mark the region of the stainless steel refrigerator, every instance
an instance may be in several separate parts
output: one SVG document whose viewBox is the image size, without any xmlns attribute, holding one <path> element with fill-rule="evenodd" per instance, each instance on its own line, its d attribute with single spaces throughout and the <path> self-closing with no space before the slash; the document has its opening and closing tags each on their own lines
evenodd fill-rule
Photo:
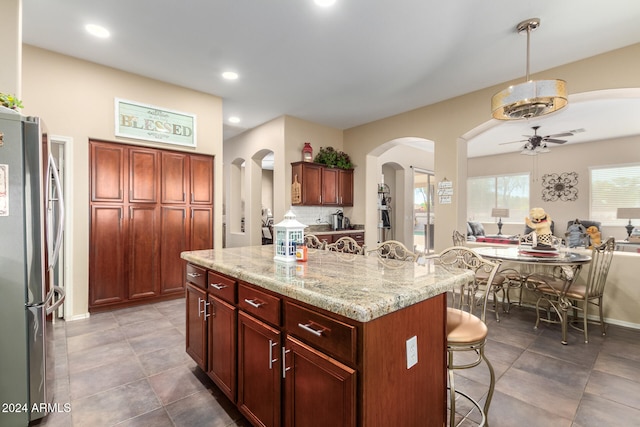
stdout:
<svg viewBox="0 0 640 427">
<path fill-rule="evenodd" d="M 0 426 L 25 426 L 54 410 L 53 399 L 54 375 L 52 313 L 64 302 L 64 289 L 53 277 L 57 265 L 63 234 L 64 214 L 62 192 L 57 165 L 48 150 L 47 133 L 38 118 L 25 117 L 0 107 L 0 200 L 0 406 Z"/>
</svg>

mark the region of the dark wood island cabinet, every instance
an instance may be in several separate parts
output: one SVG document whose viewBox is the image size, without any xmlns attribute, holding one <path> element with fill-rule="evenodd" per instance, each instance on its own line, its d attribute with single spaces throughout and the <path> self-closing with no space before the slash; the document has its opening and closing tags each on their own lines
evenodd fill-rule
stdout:
<svg viewBox="0 0 640 427">
<path fill-rule="evenodd" d="M 377 257 L 354 256 L 321 250 L 310 252 L 307 263 L 283 263 L 274 261 L 272 246 L 251 247 L 183 252 L 181 256 L 186 260 L 187 326 L 186 347 L 189 354 L 254 426 L 421 426 L 443 426 L 446 416 L 446 291 L 472 278 L 471 272 L 448 272 L 428 262 L 424 266 L 408 262 L 391 266 L 383 264 Z M 408 354 L 408 342 L 415 342 L 415 358 Z"/>
</svg>

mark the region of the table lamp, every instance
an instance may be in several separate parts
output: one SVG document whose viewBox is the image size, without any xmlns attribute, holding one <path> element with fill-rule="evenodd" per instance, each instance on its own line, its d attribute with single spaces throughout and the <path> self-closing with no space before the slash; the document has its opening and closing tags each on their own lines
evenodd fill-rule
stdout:
<svg viewBox="0 0 640 427">
<path fill-rule="evenodd" d="M 628 219 L 629 221 L 625 227 L 627 231 L 628 235 L 627 240 L 631 237 L 634 227 L 631 222 L 631 219 L 640 219 L 640 207 L 636 208 L 617 208 L 617 216 L 616 214 L 617 219 Z"/>
<path fill-rule="evenodd" d="M 498 217 L 499 219 L 497 224 L 498 226 L 498 231 L 497 235 L 502 235 L 501 231 L 503 223 L 501 222 L 501 218 L 503 217 L 508 218 L 509 216 L 509 209 L 505 208 L 493 208 L 491 214 L 492 217 Z"/>
</svg>

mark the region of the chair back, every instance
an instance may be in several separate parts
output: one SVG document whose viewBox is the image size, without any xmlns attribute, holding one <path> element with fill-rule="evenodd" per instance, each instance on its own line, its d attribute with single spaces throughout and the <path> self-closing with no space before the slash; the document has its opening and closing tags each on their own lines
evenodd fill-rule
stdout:
<svg viewBox="0 0 640 427">
<path fill-rule="evenodd" d="M 325 242 L 320 240 L 316 235 L 310 234 L 305 234 L 304 239 L 304 243 L 307 248 L 318 249 L 324 249 L 325 247 Z"/>
<path fill-rule="evenodd" d="M 373 253 L 383 259 L 389 259 L 405 261 L 415 261 L 418 259 L 418 255 L 410 250 L 399 241 L 391 240 L 387 240 L 378 245 L 378 247 L 367 252 L 367 254 Z"/>
<path fill-rule="evenodd" d="M 615 248 L 615 240 L 613 237 L 609 237 L 602 245 L 592 248 L 592 260 L 590 264 L 589 272 L 586 284 L 587 288 L 586 292 L 586 296 L 591 297 L 597 297 L 603 295 L 611 262 Z"/>
<path fill-rule="evenodd" d="M 465 235 L 454 229 L 452 237 L 454 247 L 455 246 L 463 246 L 465 245 L 467 240 Z"/>
<path fill-rule="evenodd" d="M 360 254 L 364 255 L 365 252 L 364 247 L 359 245 L 356 240 L 348 236 L 343 236 L 336 241 L 330 244 L 326 244 L 326 249 L 332 251 L 345 253 L 356 254 Z"/>
<path fill-rule="evenodd" d="M 477 274 L 481 272 L 487 277 L 487 283 L 480 289 L 475 281 L 469 283 L 462 288 L 459 295 L 454 294 L 453 307 L 472 312 L 476 306 L 475 301 L 482 301 L 482 306 L 480 317 L 483 322 L 485 321 L 487 304 L 488 299 L 487 294 L 493 285 L 494 279 L 500 266 L 500 262 L 493 262 L 481 257 L 478 253 L 468 247 L 458 246 L 454 246 L 444 250 L 437 256 L 436 261 L 437 264 L 446 268 L 457 269 L 466 269 L 474 271 Z"/>
</svg>

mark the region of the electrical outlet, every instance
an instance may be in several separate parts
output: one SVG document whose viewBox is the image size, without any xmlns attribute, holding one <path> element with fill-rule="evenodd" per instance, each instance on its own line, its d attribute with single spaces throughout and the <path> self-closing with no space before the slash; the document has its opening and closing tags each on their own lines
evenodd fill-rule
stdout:
<svg viewBox="0 0 640 427">
<path fill-rule="evenodd" d="M 417 340 L 417 336 L 414 336 L 409 339 L 406 342 L 407 366 L 407 370 L 418 363 L 418 355 Z"/>
</svg>

